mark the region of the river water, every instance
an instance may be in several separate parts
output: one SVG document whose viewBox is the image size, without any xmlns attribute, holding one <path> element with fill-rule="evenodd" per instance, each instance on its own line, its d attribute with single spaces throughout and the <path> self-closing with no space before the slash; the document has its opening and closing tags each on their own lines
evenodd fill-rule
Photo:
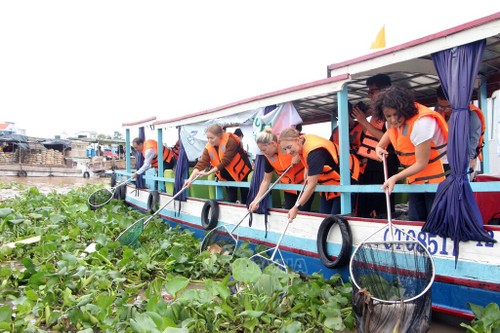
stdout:
<svg viewBox="0 0 500 333">
<path fill-rule="evenodd" d="M 41 193 L 47 194 L 53 191 L 60 193 L 66 193 L 77 187 L 82 187 L 88 184 L 97 184 L 99 183 L 110 184 L 110 178 L 104 177 L 93 177 L 89 178 L 77 177 L 0 177 L 0 184 L 6 184 L 0 187 L 0 202 L 6 199 L 14 196 L 28 187 L 37 187 Z"/>
<path fill-rule="evenodd" d="M 77 177 L 0 177 L 0 184 L 11 185 L 9 186 L 0 186 L 0 202 L 10 197 L 14 197 L 25 189 L 15 184 L 20 184 L 26 187 L 36 186 L 41 193 L 49 193 L 52 191 L 56 191 L 60 193 L 66 193 L 75 188 L 76 187 L 82 187 L 88 184 L 95 184 L 102 183 L 110 186 L 110 178 L 106 177 L 93 177 L 89 178 Z M 466 331 L 464 328 L 459 327 L 459 323 L 465 321 L 452 318 L 434 316 L 432 321 L 431 328 L 429 332 L 434 333 L 462 333 Z M 4 189 L 3 187 L 9 187 Z"/>
</svg>

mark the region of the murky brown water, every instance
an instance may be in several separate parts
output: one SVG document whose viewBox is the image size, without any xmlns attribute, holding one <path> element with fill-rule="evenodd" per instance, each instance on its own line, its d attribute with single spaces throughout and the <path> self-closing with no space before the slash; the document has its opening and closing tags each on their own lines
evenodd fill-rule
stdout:
<svg viewBox="0 0 500 333">
<path fill-rule="evenodd" d="M 0 177 L 0 184 L 7 184 L 9 188 L 4 189 L 0 185 L 0 202 L 10 197 L 13 197 L 24 189 L 20 186 L 15 184 L 20 184 L 27 187 L 36 186 L 41 193 L 49 193 L 52 191 L 56 191 L 60 193 L 66 193 L 75 188 L 84 186 L 88 184 L 93 184 L 102 183 L 110 186 L 110 178 L 106 177 L 82 178 L 84 177 Z M 465 329 L 458 326 L 460 322 L 466 322 L 464 320 L 445 318 L 433 317 L 433 321 L 429 333 L 461 333 L 466 331 Z"/>
<path fill-rule="evenodd" d="M 38 188 L 41 193 L 50 193 L 51 191 L 55 191 L 59 193 L 66 193 L 68 192 L 76 187 L 82 187 L 88 184 L 96 184 L 101 183 L 109 185 L 110 183 L 110 178 L 106 177 L 94 177 L 90 178 L 76 177 L 0 177 L 0 184 L 4 184 L 0 188 L 0 202 L 8 198 L 13 197 L 27 187 L 31 187 L 34 186 Z"/>
</svg>

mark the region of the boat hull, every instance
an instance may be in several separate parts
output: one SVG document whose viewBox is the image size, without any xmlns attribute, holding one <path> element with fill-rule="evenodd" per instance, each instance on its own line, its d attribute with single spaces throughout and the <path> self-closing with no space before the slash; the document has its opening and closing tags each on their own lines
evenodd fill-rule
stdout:
<svg viewBox="0 0 500 333">
<path fill-rule="evenodd" d="M 453 254 L 453 245 L 452 240 L 420 231 L 424 223 L 407 221 L 393 221 L 397 230 L 396 237 L 404 238 L 405 233 L 413 236 L 426 246 L 433 257 L 436 275 L 432 288 L 433 310 L 442 313 L 467 319 L 474 318 L 468 303 L 484 306 L 492 302 L 500 304 L 500 258 L 494 255 L 499 243 L 460 242 L 460 254 L 456 263 Z M 280 247 L 285 262 L 291 269 L 310 275 L 318 272 L 326 278 L 339 273 L 345 281 L 349 281 L 349 269 L 348 264 L 341 267 L 327 268 L 323 263 L 318 252 L 317 240 L 321 224 L 327 215 L 314 213 L 300 213 L 289 227 Z M 287 211 L 280 209 L 271 209 L 266 227 L 264 214 L 253 214 L 251 227 L 247 217 L 238 228 L 240 242 L 247 241 L 252 245 L 261 245 L 274 247 L 287 223 Z M 169 203 L 158 213 L 164 220 L 172 225 L 188 229 L 198 238 L 203 238 L 206 232 L 202 226 L 201 217 L 205 199 L 189 198 L 180 204 L 176 201 Z M 368 219 L 345 217 L 351 232 L 352 251 L 369 236 L 375 233 L 382 241 L 387 238 L 387 220 Z M 247 212 L 245 205 L 219 202 L 218 226 L 223 223 L 228 225 L 229 230 L 246 216 Z M 129 185 L 125 199 L 127 203 L 140 210 L 147 212 L 152 208 L 148 206 L 150 190 L 138 190 Z M 339 254 L 347 236 L 341 233 L 339 227 L 334 227 L 327 233 L 327 242 L 328 254 Z M 500 239 L 500 228 L 489 226 L 486 231 L 496 240 Z M 166 204 L 172 196 L 161 193 L 159 208 Z"/>
</svg>

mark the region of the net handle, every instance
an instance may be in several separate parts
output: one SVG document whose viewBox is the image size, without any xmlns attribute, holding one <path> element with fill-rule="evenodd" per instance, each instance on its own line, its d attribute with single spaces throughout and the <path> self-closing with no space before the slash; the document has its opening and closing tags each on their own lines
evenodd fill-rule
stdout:
<svg viewBox="0 0 500 333">
<path fill-rule="evenodd" d="M 392 216 L 391 205 L 390 196 L 388 188 L 384 189 L 386 201 L 387 218 L 389 227 L 389 231 L 391 236 L 391 240 L 394 241 L 394 236 L 392 222 Z M 388 179 L 388 175 L 387 160 L 386 154 L 382 154 L 383 167 L 384 175 L 384 180 L 386 183 Z"/>
<path fill-rule="evenodd" d="M 283 239 L 292 220 L 290 218 L 287 222 L 285 227 L 282 233 L 281 234 L 279 239 L 275 247 L 271 256 L 271 261 L 274 261 L 274 259 L 278 251 L 278 249 Z M 304 183 L 300 192 L 295 203 L 298 204 L 300 199 L 301 198 L 305 188 L 308 180 L 307 177 L 304 179 Z"/>
<path fill-rule="evenodd" d="M 174 195 L 163 205 L 157 210 L 145 221 L 144 222 L 144 226 L 146 226 L 152 219 L 154 217 L 169 204 L 179 196 L 183 191 L 189 187 L 188 185 L 184 184 L 182 188 Z M 198 179 L 198 178 L 202 175 L 198 173 L 194 178 L 191 183 Z"/>
<path fill-rule="evenodd" d="M 274 187 L 288 171 L 292 168 L 293 164 L 289 164 L 291 165 L 277 178 L 275 182 L 270 185 L 269 187 L 256 201 L 260 203 L 270 192 Z M 234 226 L 230 232 L 231 235 L 236 229 L 237 229 L 250 213 L 252 213 L 251 211 L 247 211 L 247 212 L 243 218 Z"/>
<path fill-rule="evenodd" d="M 126 184 L 132 180 L 134 179 L 131 177 L 115 185 L 112 189 L 112 191 L 114 191 L 119 187 L 125 184 Z"/>
</svg>

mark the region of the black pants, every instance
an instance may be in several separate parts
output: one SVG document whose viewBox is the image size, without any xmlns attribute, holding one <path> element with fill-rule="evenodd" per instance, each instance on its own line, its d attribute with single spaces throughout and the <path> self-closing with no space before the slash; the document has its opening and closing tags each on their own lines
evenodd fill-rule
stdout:
<svg viewBox="0 0 500 333">
<path fill-rule="evenodd" d="M 284 208 L 289 210 L 290 209 L 294 206 L 297 201 L 298 195 L 298 193 L 296 194 L 288 192 L 284 192 L 284 200 L 285 198 Z M 311 206 L 313 201 L 316 194 L 317 193 L 313 193 L 313 194 L 309 200 L 304 204 L 300 210 L 303 211 L 311 211 Z"/>
<path fill-rule="evenodd" d="M 226 190 L 227 198 L 229 202 L 236 202 L 238 199 L 238 189 L 240 189 L 240 196 L 241 198 L 240 203 L 242 204 L 246 204 L 249 191 L 249 188 L 245 187 L 234 187 L 226 186 L 225 188 Z M 248 176 L 247 176 L 241 181 L 243 182 L 247 182 L 248 180 Z"/>
<path fill-rule="evenodd" d="M 357 216 L 362 217 L 373 217 L 382 215 L 386 215 L 386 198 L 384 193 L 359 193 L 357 207 Z M 376 184 L 382 186 L 385 180 L 384 175 L 383 163 L 368 158 L 366 170 L 361 177 L 359 183 L 362 185 L 372 185 Z M 398 172 L 399 162 L 396 155 L 390 153 L 387 159 L 388 178 L 390 177 Z M 391 211 L 394 212 L 395 208 L 395 198 L 393 193 L 390 197 L 391 207 Z"/>
</svg>

